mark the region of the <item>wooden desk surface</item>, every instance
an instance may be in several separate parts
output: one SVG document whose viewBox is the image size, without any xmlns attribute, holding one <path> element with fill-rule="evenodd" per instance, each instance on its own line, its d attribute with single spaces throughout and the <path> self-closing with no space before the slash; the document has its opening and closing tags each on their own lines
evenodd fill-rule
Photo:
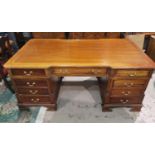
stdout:
<svg viewBox="0 0 155 155">
<path fill-rule="evenodd" d="M 98 66 L 102 67 L 121 68 L 155 68 L 155 63 L 139 49 L 132 43 L 126 39 L 108 39 L 86 40 L 74 40 L 52 39 L 32 39 L 13 56 L 5 65 L 6 68 L 37 68 L 60 67 L 66 66 L 79 67 L 87 67 L 91 66 L 94 67 Z"/>
</svg>

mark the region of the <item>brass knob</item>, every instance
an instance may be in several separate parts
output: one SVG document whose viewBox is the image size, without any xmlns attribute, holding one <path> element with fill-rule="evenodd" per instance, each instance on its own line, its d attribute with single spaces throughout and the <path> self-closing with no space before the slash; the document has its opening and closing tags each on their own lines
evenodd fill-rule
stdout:
<svg viewBox="0 0 155 155">
<path fill-rule="evenodd" d="M 129 91 L 125 92 L 123 90 L 122 94 L 124 95 L 127 96 L 132 92 Z"/>
<path fill-rule="evenodd" d="M 28 71 L 30 72 L 24 71 L 24 75 L 29 76 L 31 76 L 33 73 L 33 71 Z"/>
<path fill-rule="evenodd" d="M 92 73 L 99 73 L 100 71 L 101 70 L 93 69 L 92 68 Z"/>
<path fill-rule="evenodd" d="M 136 75 L 136 73 L 133 73 L 128 75 L 131 77 L 137 76 Z"/>
<path fill-rule="evenodd" d="M 35 82 L 29 83 L 31 82 L 26 82 L 27 85 L 31 87 L 33 87 L 36 83 Z"/>
<path fill-rule="evenodd" d="M 29 90 L 30 93 L 34 95 L 38 93 L 38 90 Z"/>
<path fill-rule="evenodd" d="M 135 84 L 133 83 L 124 83 L 124 85 L 128 87 L 131 87 Z"/>
<path fill-rule="evenodd" d="M 68 73 L 68 70 L 66 69 L 63 70 L 64 73 Z"/>
<path fill-rule="evenodd" d="M 58 73 L 62 73 L 62 69 L 58 69 L 57 71 Z"/>
<path fill-rule="evenodd" d="M 130 100 L 125 100 L 121 99 L 120 102 L 124 104 L 128 103 L 129 101 Z"/>
<path fill-rule="evenodd" d="M 92 69 L 92 73 L 95 73 L 96 72 L 95 69 Z"/>
<path fill-rule="evenodd" d="M 32 97 L 31 101 L 35 103 L 39 101 L 41 100 L 39 98 L 33 99 Z"/>
<path fill-rule="evenodd" d="M 59 69 L 58 68 L 57 73 L 67 73 L 69 71 L 66 69 Z"/>
</svg>

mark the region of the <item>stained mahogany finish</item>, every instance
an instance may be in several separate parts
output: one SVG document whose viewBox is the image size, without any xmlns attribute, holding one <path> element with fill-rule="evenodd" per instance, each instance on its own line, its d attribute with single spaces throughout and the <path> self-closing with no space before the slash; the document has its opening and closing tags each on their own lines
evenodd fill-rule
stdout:
<svg viewBox="0 0 155 155">
<path fill-rule="evenodd" d="M 46 106 L 52 110 L 56 110 L 57 107 L 56 102 L 60 86 L 62 76 L 94 76 L 99 77 L 99 84 L 103 101 L 102 108 L 103 111 L 110 111 L 114 107 L 130 107 L 132 111 L 141 110 L 143 95 L 153 70 L 155 67 L 155 63 L 131 42 L 126 39 L 99 39 L 95 40 L 91 39 L 74 40 L 52 39 L 54 40 L 46 39 L 32 39 L 11 58 L 5 65 L 9 70 L 16 92 L 20 107 L 38 106 L 42 105 Z M 100 77 L 106 77 L 105 81 Z"/>
</svg>

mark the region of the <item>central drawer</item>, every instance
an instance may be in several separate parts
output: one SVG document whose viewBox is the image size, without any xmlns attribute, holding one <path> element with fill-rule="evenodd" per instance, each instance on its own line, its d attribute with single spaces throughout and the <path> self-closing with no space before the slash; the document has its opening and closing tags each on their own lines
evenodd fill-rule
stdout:
<svg viewBox="0 0 155 155">
<path fill-rule="evenodd" d="M 68 67 L 64 68 L 65 67 L 61 68 L 53 68 L 55 69 L 51 72 L 54 74 L 59 75 L 66 75 L 73 76 L 71 75 L 75 76 L 73 75 L 77 76 L 92 75 L 90 76 L 95 75 L 100 75 L 105 76 L 107 72 L 107 69 L 105 68 L 93 67 L 95 68 L 90 68 L 74 67 Z"/>
</svg>

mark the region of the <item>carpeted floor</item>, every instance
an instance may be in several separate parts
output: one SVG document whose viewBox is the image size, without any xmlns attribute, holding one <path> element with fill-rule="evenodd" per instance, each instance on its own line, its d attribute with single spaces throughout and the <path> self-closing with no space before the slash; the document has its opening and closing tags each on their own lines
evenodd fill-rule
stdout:
<svg viewBox="0 0 155 155">
<path fill-rule="evenodd" d="M 96 78 L 84 77 L 67 77 L 63 79 L 63 84 L 61 88 L 58 100 L 58 110 L 55 112 L 47 111 L 44 118 L 44 122 L 65 122 L 80 123 L 94 123 L 105 122 L 109 123 L 111 122 L 128 123 L 135 122 L 138 113 L 136 112 L 131 112 L 130 113 L 129 108 L 116 108 L 111 112 L 102 112 L 101 107 L 101 100 L 100 93 Z"/>
</svg>

